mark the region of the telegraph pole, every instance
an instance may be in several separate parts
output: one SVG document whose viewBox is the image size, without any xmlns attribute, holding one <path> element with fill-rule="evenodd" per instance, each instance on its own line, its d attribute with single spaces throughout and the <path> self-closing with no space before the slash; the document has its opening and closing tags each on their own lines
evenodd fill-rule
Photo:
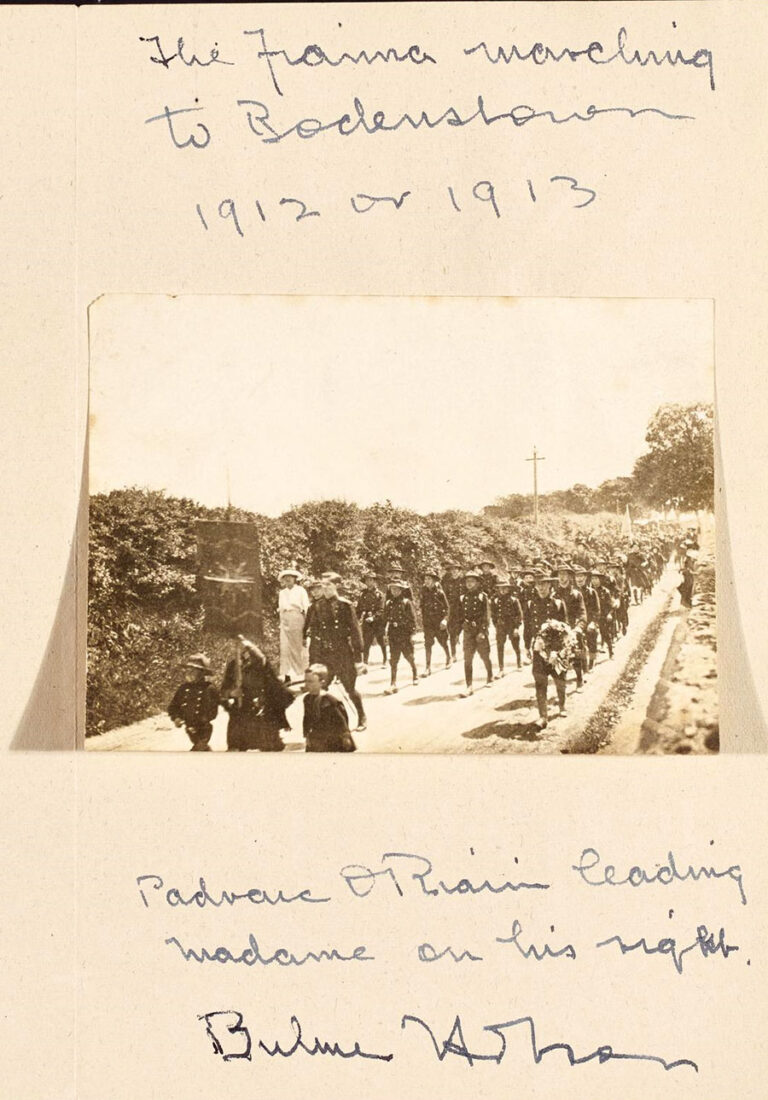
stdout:
<svg viewBox="0 0 768 1100">
<path fill-rule="evenodd" d="M 534 445 L 532 457 L 525 459 L 533 463 L 534 504 L 534 524 L 538 524 L 539 509 L 538 508 L 538 489 L 537 466 L 538 462 L 545 460 L 544 456 L 538 456 L 536 446 Z"/>
</svg>

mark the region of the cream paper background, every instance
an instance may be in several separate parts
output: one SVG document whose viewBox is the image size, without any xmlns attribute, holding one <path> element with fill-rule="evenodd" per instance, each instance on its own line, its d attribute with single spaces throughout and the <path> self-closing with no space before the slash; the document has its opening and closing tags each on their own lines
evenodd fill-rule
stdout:
<svg viewBox="0 0 768 1100">
<path fill-rule="evenodd" d="M 6 879 L 3 900 L 4 1047 L 9 1094 L 23 1099 L 290 1094 L 308 1088 L 327 1096 L 501 1096 L 515 1083 L 530 1095 L 727 1097 L 764 1095 L 766 760 L 766 748 L 765 512 L 766 418 L 765 50 L 768 12 L 757 3 L 643 4 L 344 5 L 329 7 L 5 8 L 0 11 L 3 89 L 0 283 L 3 355 L 4 745 L 2 777 Z M 724 753 L 709 760 L 377 759 L 322 762 L 206 760 L 32 752 L 74 746 L 83 655 L 75 634 L 84 596 L 76 541 L 87 417 L 87 306 L 105 293 L 294 293 L 712 298 L 714 302 L 719 440 L 719 651 Z M 501 871 L 512 852 L 562 885 L 532 921 L 575 927 L 586 942 L 620 926 L 662 935 L 667 904 L 652 893 L 607 898 L 575 889 L 566 867 L 590 843 L 620 864 L 663 860 L 670 846 L 702 859 L 713 850 L 745 868 L 750 905 L 739 910 L 716 888 L 681 888 L 669 905 L 686 924 L 725 922 L 742 951 L 723 964 L 702 961 L 683 978 L 645 963 L 584 958 L 573 971 L 481 968 L 475 975 L 405 965 L 412 938 L 459 940 L 502 920 L 491 908 L 370 905 L 364 921 L 347 906 L 299 926 L 300 913 L 264 924 L 264 934 L 385 944 L 374 972 L 272 977 L 188 971 L 161 947 L 175 922 L 137 907 L 134 877 L 157 868 L 171 880 L 321 880 L 341 864 L 405 846 L 458 873 L 470 844 L 488 873 Z M 285 143 L 275 149 L 251 142 L 238 113 L 217 111 L 218 153 L 192 162 L 141 121 L 170 99 L 275 98 L 255 71 L 252 88 L 242 68 L 173 72 L 147 63 L 138 35 L 231 43 L 245 25 L 268 27 L 272 43 L 301 48 L 342 22 L 346 45 L 422 40 L 439 57 L 478 42 L 611 40 L 623 23 L 639 38 L 669 40 L 672 18 L 687 48 L 713 48 L 718 92 L 710 95 L 702 72 L 625 70 L 585 74 L 545 68 L 515 74 L 462 64 L 396 74 L 401 103 L 436 109 L 459 100 L 468 111 L 480 86 L 489 102 L 669 104 L 698 118 L 695 123 L 596 122 L 553 128 L 438 130 L 424 137 Z M 697 1077 L 614 1063 L 573 1069 L 516 1062 L 489 1073 L 437 1064 L 412 1051 L 390 1067 L 306 1063 L 222 1065 L 204 1045 L 194 1018 L 210 1001 L 236 1000 L 269 1036 L 293 1006 L 328 1028 L 395 1037 L 401 1011 L 486 1022 L 526 1004 L 552 1037 L 695 1057 L 703 1069 Z M 570 173 L 600 191 L 589 210 L 557 215 L 523 205 L 502 219 L 457 216 L 438 194 L 482 179 L 523 181 Z M 329 215 L 298 224 L 275 218 L 266 233 L 235 241 L 195 224 L 194 203 L 301 191 Z M 279 113 L 290 121 L 316 112 L 334 118 L 359 94 L 375 106 L 389 95 L 380 74 L 290 72 Z M 430 201 L 389 218 L 341 216 L 351 179 L 356 190 L 423 190 Z"/>
</svg>

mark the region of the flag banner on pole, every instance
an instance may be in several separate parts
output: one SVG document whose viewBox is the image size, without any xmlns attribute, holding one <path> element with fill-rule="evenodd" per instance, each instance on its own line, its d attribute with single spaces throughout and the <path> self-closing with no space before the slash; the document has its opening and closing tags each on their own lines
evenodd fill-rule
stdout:
<svg viewBox="0 0 768 1100">
<path fill-rule="evenodd" d="M 261 641 L 263 633 L 262 594 L 258 530 L 253 523 L 233 521 L 202 521 L 197 521 L 197 586 L 204 608 L 206 629 L 231 635 L 243 634 L 252 640 Z"/>
<path fill-rule="evenodd" d="M 632 523 L 629 505 L 627 503 L 622 523 L 622 536 L 631 537 L 632 533 Z"/>
</svg>

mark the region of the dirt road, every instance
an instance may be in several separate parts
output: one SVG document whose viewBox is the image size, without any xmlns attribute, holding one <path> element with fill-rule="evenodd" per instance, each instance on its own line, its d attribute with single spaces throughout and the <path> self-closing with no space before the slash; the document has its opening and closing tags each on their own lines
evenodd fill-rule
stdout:
<svg viewBox="0 0 768 1100">
<path fill-rule="evenodd" d="M 354 735 L 360 752 L 464 753 L 557 753 L 568 751 L 624 670 L 647 628 L 676 600 L 675 588 L 680 575 L 669 567 L 650 597 L 630 610 L 629 634 L 618 641 L 612 661 L 602 652 L 581 693 L 577 693 L 572 672 L 568 678 L 567 717 L 553 719 L 543 732 L 535 728 L 537 714 L 530 664 L 517 670 L 511 646 L 506 646 L 507 673 L 487 687 L 481 661 L 475 660 L 475 695 L 464 700 L 460 694 L 464 686 L 462 655 L 453 666 L 445 670 L 442 651 L 437 646 L 433 656 L 434 673 L 411 687 L 410 672 L 401 660 L 398 695 L 384 696 L 390 672 L 373 662 L 367 674 L 358 680 L 368 716 L 368 730 Z M 184 731 L 175 728 L 166 714 L 86 740 L 86 749 L 93 751 L 136 750 L 170 751 L 189 750 L 189 741 Z M 302 703 L 300 698 L 287 710 L 293 733 L 284 735 L 287 752 L 303 751 L 301 732 Z M 227 714 L 221 711 L 215 723 L 211 746 L 215 750 L 225 750 Z M 425 668 L 421 643 L 417 648 L 417 667 Z M 555 714 L 554 691 L 551 687 L 551 714 Z M 380 655 L 376 646 L 371 657 Z M 495 648 L 491 646 L 496 670 Z"/>
</svg>

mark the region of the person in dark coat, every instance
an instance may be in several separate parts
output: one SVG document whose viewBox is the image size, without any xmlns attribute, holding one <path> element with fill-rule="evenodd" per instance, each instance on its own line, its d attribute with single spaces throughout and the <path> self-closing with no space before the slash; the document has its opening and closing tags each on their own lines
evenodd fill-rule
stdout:
<svg viewBox="0 0 768 1100">
<path fill-rule="evenodd" d="M 503 577 L 498 577 L 495 594 L 491 597 L 491 615 L 495 628 L 498 665 L 498 676 L 502 677 L 504 670 L 504 652 L 506 640 L 509 638 L 516 656 L 517 668 L 521 668 L 521 656 L 519 631 L 522 621 L 522 608 L 510 581 Z"/>
<path fill-rule="evenodd" d="M 329 677 L 329 671 L 325 665 L 319 663 L 310 666 L 305 673 L 305 688 L 307 693 L 304 700 L 303 732 L 306 744 L 305 752 L 355 752 L 356 746 L 349 729 L 346 709 L 342 701 L 327 692 Z"/>
<path fill-rule="evenodd" d="M 613 657 L 613 647 L 615 636 L 615 613 L 618 600 L 610 577 L 600 569 L 593 567 L 590 574 L 591 582 L 600 602 L 600 616 L 598 621 L 601 642 L 606 648 L 609 659 Z"/>
<path fill-rule="evenodd" d="M 397 694 L 397 672 L 400 656 L 404 656 L 411 668 L 414 685 L 418 682 L 418 677 L 414 649 L 414 635 L 416 628 L 416 618 L 412 602 L 407 593 L 410 589 L 405 580 L 393 580 L 389 586 L 389 595 L 385 605 L 384 620 L 390 651 L 391 681 L 389 687 L 385 689 L 385 694 Z"/>
<path fill-rule="evenodd" d="M 598 592 L 592 584 L 589 569 L 584 566 L 578 566 L 575 571 L 575 581 L 583 597 L 586 615 L 585 637 L 587 653 L 587 670 L 591 671 L 594 665 L 597 652 L 601 613 L 601 604 Z"/>
<path fill-rule="evenodd" d="M 304 628 L 304 640 L 308 647 L 308 657 L 310 664 L 319 662 L 317 633 L 318 611 L 318 602 L 324 598 L 322 582 L 317 579 L 311 578 L 306 581 L 305 586 L 310 598 L 310 604 L 305 617 Z"/>
<path fill-rule="evenodd" d="M 531 603 L 535 593 L 535 582 L 537 570 L 531 566 L 526 566 L 521 570 L 519 588 L 519 599 L 523 617 L 523 643 L 528 660 L 531 660 L 531 651 L 534 635 L 531 619 Z"/>
<path fill-rule="evenodd" d="M 169 716 L 177 727 L 184 726 L 191 743 L 191 751 L 210 751 L 210 740 L 213 728 L 212 723 L 218 713 L 219 705 L 219 694 L 210 682 L 212 671 L 209 658 L 204 653 L 198 653 L 191 656 L 185 664 L 187 678 L 177 689 L 168 708 Z"/>
<path fill-rule="evenodd" d="M 448 619 L 448 630 L 450 655 L 452 660 L 456 659 L 459 639 L 461 631 L 461 602 L 464 584 L 461 568 L 454 560 L 446 564 L 446 571 L 442 577 L 441 584 L 447 598 L 449 610 Z"/>
<path fill-rule="evenodd" d="M 479 562 L 480 582 L 480 587 L 490 599 L 494 594 L 497 582 L 496 563 L 487 558 Z"/>
<path fill-rule="evenodd" d="M 548 724 L 548 709 L 547 698 L 549 677 L 553 679 L 556 689 L 560 715 L 565 716 L 566 676 L 572 657 L 570 645 L 571 633 L 567 623 L 567 610 L 562 600 L 552 594 L 552 585 L 556 578 L 545 575 L 539 572 L 536 577 L 534 594 L 529 605 L 530 623 L 533 632 L 532 653 L 532 668 L 539 714 L 539 728 L 543 729 Z"/>
<path fill-rule="evenodd" d="M 626 574 L 623 560 L 618 556 L 609 566 L 608 570 L 616 589 L 616 596 L 619 602 L 616 612 L 617 623 L 623 634 L 627 633 L 629 621 L 628 617 L 631 598 L 631 590 Z"/>
<path fill-rule="evenodd" d="M 310 625 L 311 637 L 315 643 L 310 652 L 313 663 L 323 663 L 329 670 L 329 683 L 338 677 L 356 710 L 359 730 L 366 729 L 366 717 L 362 698 L 356 686 L 357 675 L 366 669 L 362 661 L 363 638 L 355 610 L 351 602 L 337 593 L 341 578 L 338 574 L 329 572 L 322 576 L 323 598 L 317 601 L 317 610 Z"/>
<path fill-rule="evenodd" d="M 576 680 L 576 690 L 581 691 L 583 687 L 583 680 L 588 660 L 586 637 L 587 618 L 583 595 L 575 582 L 575 572 L 573 567 L 566 562 L 561 562 L 557 568 L 557 586 L 554 593 L 565 604 L 568 626 L 575 632 L 576 642 L 573 664 Z"/>
<path fill-rule="evenodd" d="M 240 636 L 238 655 L 227 663 L 220 691 L 224 705 L 229 714 L 227 737 L 227 751 L 245 751 L 252 749 L 267 752 L 284 750 L 284 745 L 279 731 L 287 726 L 285 710 L 294 700 L 293 694 L 281 680 L 262 651 L 253 643 Z"/>
<path fill-rule="evenodd" d="M 449 645 L 448 626 L 449 604 L 445 593 L 439 582 L 439 574 L 434 571 L 427 571 L 421 594 L 421 611 L 424 636 L 425 660 L 426 666 L 424 676 L 430 675 L 432 650 L 436 640 L 445 652 L 447 669 L 451 664 L 451 657 Z"/>
<path fill-rule="evenodd" d="M 462 694 L 464 698 L 473 695 L 473 660 L 476 653 L 480 656 L 486 670 L 488 685 L 493 681 L 489 634 L 490 622 L 490 602 L 487 594 L 481 587 L 481 577 L 477 571 L 469 571 L 465 576 L 466 591 L 462 597 L 462 633 L 466 689 Z"/>
<path fill-rule="evenodd" d="M 680 594 L 681 606 L 687 609 L 691 609 L 693 596 L 695 580 L 695 572 L 696 562 L 695 551 L 688 551 L 685 556 L 681 570 L 682 574 L 681 583 L 677 586 Z"/>
<path fill-rule="evenodd" d="M 362 658 L 364 663 L 368 664 L 371 646 L 375 640 L 381 651 L 383 667 L 387 666 L 387 646 L 385 636 L 383 616 L 385 597 L 376 582 L 376 575 L 372 572 L 366 572 L 363 578 L 365 586 L 358 599 L 356 607 L 357 616 L 361 626 L 363 639 L 363 647 Z"/>
</svg>

